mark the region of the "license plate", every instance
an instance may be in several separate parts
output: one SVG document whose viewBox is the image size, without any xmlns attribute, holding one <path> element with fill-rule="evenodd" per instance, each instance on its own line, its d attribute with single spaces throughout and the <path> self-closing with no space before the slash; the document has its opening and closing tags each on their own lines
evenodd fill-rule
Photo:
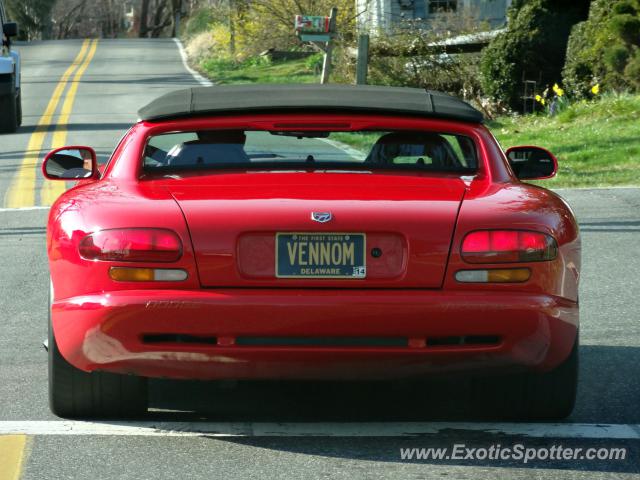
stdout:
<svg viewBox="0 0 640 480">
<path fill-rule="evenodd" d="M 364 279 L 366 275 L 366 239 L 365 234 L 357 233 L 276 233 L 276 278 L 327 278 Z"/>
</svg>

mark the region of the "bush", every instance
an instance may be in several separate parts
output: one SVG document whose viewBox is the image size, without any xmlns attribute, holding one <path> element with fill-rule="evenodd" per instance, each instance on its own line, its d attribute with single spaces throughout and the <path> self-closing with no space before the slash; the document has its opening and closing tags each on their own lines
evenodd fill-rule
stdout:
<svg viewBox="0 0 640 480">
<path fill-rule="evenodd" d="M 188 56 L 194 63 L 199 64 L 201 61 L 210 56 L 215 49 L 215 42 L 213 36 L 208 32 L 203 32 L 194 36 L 188 41 L 185 49 Z"/>
<path fill-rule="evenodd" d="M 211 25 L 217 21 L 220 21 L 214 9 L 207 8 L 203 8 L 192 13 L 186 22 L 182 34 L 182 35 L 186 40 L 208 30 Z"/>
<path fill-rule="evenodd" d="M 597 83 L 601 85 L 602 89 L 611 91 L 638 90 L 638 77 L 632 73 L 637 72 L 635 52 L 640 45 L 640 0 L 593 0 L 588 20 L 577 25 L 572 31 L 568 46 L 566 63 L 563 72 L 565 85 L 575 98 L 589 98 L 591 86 Z"/>
<path fill-rule="evenodd" d="M 466 34 L 470 35 L 486 30 L 486 26 L 479 23 L 469 10 L 455 13 L 441 13 L 431 21 L 427 29 L 422 23 L 406 22 L 398 22 L 393 31 L 387 33 L 379 32 L 371 37 L 371 45 L 368 82 L 374 84 L 417 87 L 447 92 L 464 98 L 470 101 L 480 101 L 479 70 L 479 55 L 474 53 L 462 54 L 447 51 L 446 47 L 435 47 L 455 35 Z M 338 67 L 346 81 L 352 82 L 355 76 L 356 58 L 346 59 L 340 59 Z"/>
<path fill-rule="evenodd" d="M 617 44 L 607 49 L 604 53 L 604 59 L 605 63 L 613 70 L 620 73 L 623 72 L 627 64 L 630 54 L 630 53 L 626 46 L 621 44 Z"/>
<path fill-rule="evenodd" d="M 633 1 L 629 0 L 624 0 L 617 3 L 613 6 L 613 13 L 618 14 L 631 14 L 631 15 L 635 14 L 636 8 Z"/>
<path fill-rule="evenodd" d="M 612 16 L 610 24 L 612 32 L 614 33 L 624 41 L 629 44 L 634 44 L 640 41 L 640 19 L 637 12 L 634 14 L 617 14 Z"/>
<path fill-rule="evenodd" d="M 634 55 L 627 65 L 624 71 L 625 77 L 629 79 L 633 87 L 636 91 L 640 91 L 640 51 L 636 50 Z"/>
<path fill-rule="evenodd" d="M 509 19 L 507 31 L 499 35 L 483 51 L 481 63 L 482 85 L 485 93 L 494 99 L 503 101 L 516 110 L 522 105 L 523 86 L 522 82 L 523 78 L 537 81 L 542 79 L 541 89 L 558 81 L 561 77 L 561 72 L 565 62 L 565 55 L 567 43 L 572 26 L 587 16 L 588 1 L 570 2 L 566 0 L 532 0 L 514 2 L 509 11 Z"/>
<path fill-rule="evenodd" d="M 305 60 L 305 64 L 306 68 L 310 71 L 320 71 L 322 68 L 324 57 L 323 53 L 316 53 L 311 55 Z"/>
</svg>

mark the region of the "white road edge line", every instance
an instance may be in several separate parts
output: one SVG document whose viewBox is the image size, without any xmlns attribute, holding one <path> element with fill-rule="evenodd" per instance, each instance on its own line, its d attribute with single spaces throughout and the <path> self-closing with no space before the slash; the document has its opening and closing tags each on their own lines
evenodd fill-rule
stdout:
<svg viewBox="0 0 640 480">
<path fill-rule="evenodd" d="M 624 424 L 514 423 L 413 422 L 317 423 L 261 423 L 239 422 L 110 422 L 52 421 L 0 421 L 0 435 L 22 434 L 27 435 L 95 435 L 128 436 L 193 437 L 338 437 L 411 437 L 452 433 L 458 435 L 469 432 L 537 438 L 609 439 L 640 440 L 640 425 Z"/>
<path fill-rule="evenodd" d="M 212 86 L 213 84 L 212 82 L 204 77 L 188 65 L 188 57 L 186 53 L 185 49 L 180 39 L 174 37 L 173 40 L 176 44 L 178 48 L 183 64 L 185 68 L 194 78 L 200 85 L 205 86 Z"/>
<path fill-rule="evenodd" d="M 0 213 L 5 212 L 17 212 L 26 211 L 45 210 L 49 210 L 51 206 L 32 206 L 34 207 L 30 207 L 8 208 L 0 208 Z"/>
<path fill-rule="evenodd" d="M 320 140 L 330 145 L 339 150 L 341 150 L 354 159 L 359 161 L 363 161 L 366 159 L 367 155 L 360 151 L 342 142 L 334 140 L 324 138 L 320 138 Z"/>
<path fill-rule="evenodd" d="M 550 190 L 559 192 L 560 191 L 590 190 L 597 190 L 595 191 L 604 190 L 636 190 L 640 189 L 640 185 L 615 185 L 611 186 L 604 186 L 582 187 L 563 187 L 557 188 L 549 187 Z"/>
</svg>

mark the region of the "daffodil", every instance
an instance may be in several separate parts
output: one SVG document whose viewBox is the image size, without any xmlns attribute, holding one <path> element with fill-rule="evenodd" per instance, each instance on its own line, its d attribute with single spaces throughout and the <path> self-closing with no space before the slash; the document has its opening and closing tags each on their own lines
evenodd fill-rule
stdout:
<svg viewBox="0 0 640 480">
<path fill-rule="evenodd" d="M 541 95 L 536 95 L 535 98 L 536 101 L 543 105 L 545 105 L 546 102 L 544 97 L 540 96 Z"/>
<path fill-rule="evenodd" d="M 591 88 L 591 93 L 595 95 L 598 95 L 600 91 L 600 86 L 598 83 Z"/>
<path fill-rule="evenodd" d="M 564 90 L 556 83 L 552 86 L 554 92 L 558 97 L 562 97 L 564 94 Z"/>
</svg>

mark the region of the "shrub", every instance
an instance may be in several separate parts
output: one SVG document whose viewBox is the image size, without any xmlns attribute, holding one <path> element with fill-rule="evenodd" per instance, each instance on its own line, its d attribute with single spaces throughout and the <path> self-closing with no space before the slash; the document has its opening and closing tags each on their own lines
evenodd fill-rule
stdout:
<svg viewBox="0 0 640 480">
<path fill-rule="evenodd" d="M 319 71 L 322 67 L 324 56 L 322 53 L 317 53 L 309 56 L 305 61 L 305 67 L 310 71 Z"/>
<path fill-rule="evenodd" d="M 628 13 L 613 15 L 610 22 L 612 32 L 614 33 L 624 41 L 630 44 L 634 44 L 640 41 L 640 20 L 636 11 L 633 15 Z"/>
<path fill-rule="evenodd" d="M 487 30 L 485 25 L 479 23 L 470 10 L 454 13 L 442 13 L 432 20 L 427 28 L 419 22 L 398 22 L 393 31 L 387 33 L 379 32 L 371 37 L 371 47 L 368 82 L 374 84 L 416 87 L 448 92 L 471 101 L 480 100 L 479 72 L 479 55 L 474 53 L 460 54 L 453 52 L 448 52 L 446 47 L 435 47 L 455 35 L 476 33 Z M 356 58 L 341 59 L 337 69 L 347 81 L 352 82 L 355 75 Z"/>
<path fill-rule="evenodd" d="M 613 5 L 613 14 L 629 14 L 633 15 L 637 11 L 633 1 L 629 0 L 623 0 Z"/>
<path fill-rule="evenodd" d="M 186 40 L 208 30 L 211 25 L 217 21 L 220 21 L 214 9 L 204 8 L 193 12 L 185 23 L 182 35 Z"/>
<path fill-rule="evenodd" d="M 521 107 L 523 90 L 522 77 L 531 80 L 542 80 L 541 88 L 554 83 L 560 78 L 565 59 L 566 47 L 571 28 L 576 23 L 586 17 L 589 2 L 581 1 L 577 2 L 544 0 L 515 1 L 509 11 L 509 20 L 506 32 L 499 35 L 483 51 L 481 63 L 482 81 L 484 92 L 492 98 L 506 102 L 513 109 Z"/>
<path fill-rule="evenodd" d="M 591 7 L 588 20 L 577 25 L 572 31 L 568 46 L 566 63 L 563 71 L 564 83 L 574 97 L 582 98 L 589 97 L 591 86 L 599 82 L 603 89 L 611 91 L 638 90 L 638 77 L 632 74 L 637 71 L 635 66 L 637 49 L 640 44 L 640 0 L 594 0 Z"/>
<path fill-rule="evenodd" d="M 620 44 L 616 44 L 611 47 L 604 52 L 604 60 L 607 65 L 613 70 L 620 73 L 623 72 L 627 64 L 630 54 L 630 53 L 626 46 Z"/>
<path fill-rule="evenodd" d="M 206 31 L 193 36 L 187 43 L 185 49 L 188 56 L 194 63 L 198 64 L 203 60 L 208 57 L 214 52 L 216 45 L 215 41 L 210 32 Z"/>
<path fill-rule="evenodd" d="M 625 77 L 629 79 L 632 85 L 636 91 L 640 91 L 640 50 L 636 49 L 635 53 L 632 58 L 628 63 L 624 71 Z"/>
</svg>

